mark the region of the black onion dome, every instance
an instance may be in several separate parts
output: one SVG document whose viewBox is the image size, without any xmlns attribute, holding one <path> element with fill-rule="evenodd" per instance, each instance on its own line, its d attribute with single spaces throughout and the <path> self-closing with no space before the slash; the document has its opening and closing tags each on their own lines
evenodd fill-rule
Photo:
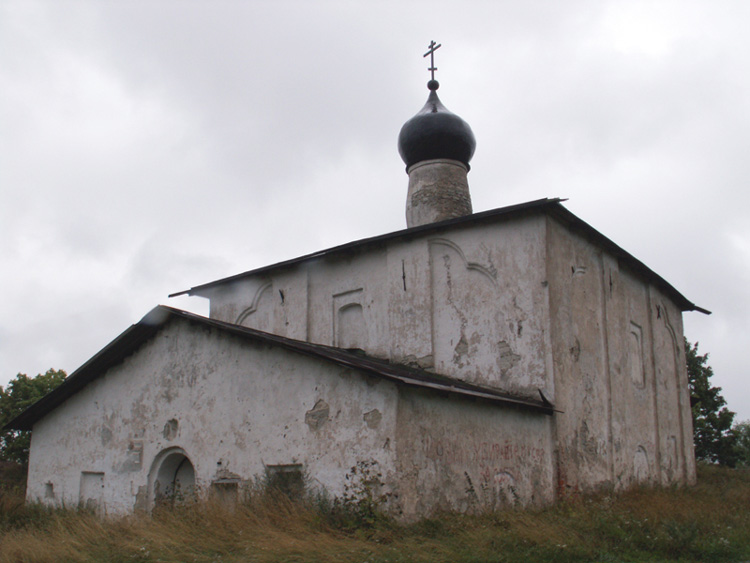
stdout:
<svg viewBox="0 0 750 563">
<path fill-rule="evenodd" d="M 438 86 L 437 81 L 430 81 L 427 86 L 431 90 L 427 101 L 423 108 L 413 117 L 404 124 L 399 134 L 398 147 L 399 152 L 408 169 L 412 165 L 422 161 L 436 159 L 450 159 L 460 161 L 468 167 L 476 146 L 474 135 L 469 125 L 462 119 L 445 108 L 440 101 L 436 92 Z"/>
</svg>

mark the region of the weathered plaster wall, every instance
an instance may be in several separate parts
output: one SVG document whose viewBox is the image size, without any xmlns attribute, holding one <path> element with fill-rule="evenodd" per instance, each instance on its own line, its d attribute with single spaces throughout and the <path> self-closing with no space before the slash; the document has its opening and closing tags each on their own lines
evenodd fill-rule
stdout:
<svg viewBox="0 0 750 563">
<path fill-rule="evenodd" d="M 555 421 L 558 444 L 558 487 L 561 494 L 594 488 L 612 482 L 612 451 L 610 419 L 611 397 L 608 374 L 607 323 L 604 290 L 604 274 L 601 250 L 582 239 L 571 234 L 551 218 L 548 222 L 547 276 L 549 281 L 551 330 L 554 354 L 555 405 L 562 412 L 555 415 Z"/>
<path fill-rule="evenodd" d="M 385 248 L 374 248 L 371 252 L 345 255 L 339 258 L 328 257 L 314 261 L 307 265 L 309 279 L 308 292 L 308 334 L 311 342 L 350 348 L 361 348 L 376 357 L 388 358 L 388 343 L 387 274 L 387 254 Z"/>
<path fill-rule="evenodd" d="M 636 483 L 685 483 L 694 481 L 694 458 L 690 441 L 692 435 L 682 341 L 681 312 L 672 301 L 642 278 L 621 267 L 615 258 L 550 219 L 548 225 L 548 243 L 551 323 L 554 357 L 556 407 L 564 412 L 555 416 L 558 450 L 558 483 L 561 494 L 605 486 L 624 488 Z"/>
<path fill-rule="evenodd" d="M 431 301 L 428 291 L 431 281 L 429 262 L 429 246 L 421 240 L 417 242 L 405 241 L 389 245 L 387 255 L 388 283 L 388 297 L 387 308 L 389 328 L 389 357 L 392 361 L 434 371 L 435 363 L 433 355 Z"/>
<path fill-rule="evenodd" d="M 422 515 L 436 509 L 465 511 L 494 509 L 511 506 L 550 503 L 555 497 L 551 417 L 544 415 L 467 400 L 451 399 L 414 390 L 401 389 L 397 420 L 398 433 L 396 443 L 400 507 L 407 518 Z"/>
<path fill-rule="evenodd" d="M 685 481 L 692 484 L 696 481 L 692 418 L 689 394 L 681 311 L 661 292 L 652 286 L 649 290 L 655 366 L 654 367 L 655 379 L 654 383 L 659 431 L 661 483 L 666 484 Z"/>
<path fill-rule="evenodd" d="M 654 391 L 654 352 L 652 344 L 648 296 L 648 287 L 640 280 L 618 266 L 611 258 L 606 266 L 611 282 L 607 301 L 610 374 L 612 394 L 612 431 L 614 466 L 614 484 L 616 488 L 623 488 L 637 482 L 658 482 L 658 430 L 659 422 L 656 415 Z"/>
<path fill-rule="evenodd" d="M 549 392 L 545 358 L 547 346 L 545 332 L 548 321 L 545 281 L 545 223 L 543 217 L 529 217 L 498 224 L 480 225 L 431 237 L 426 241 L 429 249 L 431 328 L 435 369 L 439 373 L 537 398 L 539 389 Z"/>
<path fill-rule="evenodd" d="M 207 296 L 211 299 L 209 317 L 299 340 L 308 340 L 308 273 L 305 268 L 292 268 L 274 272 L 273 276 L 247 277 L 230 284 L 211 289 Z"/>
<path fill-rule="evenodd" d="M 562 494 L 601 487 L 623 488 L 638 482 L 693 482 L 695 473 L 691 439 L 692 434 L 684 364 L 681 312 L 669 298 L 640 276 L 620 267 L 619 260 L 547 216 L 534 216 L 436 231 L 409 239 L 394 239 L 381 247 L 357 255 L 324 257 L 260 280 L 241 281 L 256 292 L 263 283 L 297 288 L 295 302 L 307 305 L 292 321 L 305 327 L 307 340 L 328 344 L 361 347 L 370 354 L 537 399 L 539 389 L 563 412 L 555 415 L 554 432 L 557 447 L 554 465 L 558 489 Z M 256 328 L 279 327 L 280 302 L 273 302 L 274 312 L 255 316 Z M 285 334 L 303 334 L 302 328 L 288 329 Z"/>
<path fill-rule="evenodd" d="M 315 485 L 335 495 L 343 494 L 347 473 L 357 464 L 380 475 L 379 492 L 391 493 L 389 507 L 411 517 L 439 508 L 463 510 L 552 501 L 553 495 L 605 487 L 623 488 L 639 482 L 670 484 L 696 480 L 680 310 L 665 294 L 619 264 L 616 259 L 549 217 L 531 216 L 393 240 L 365 252 L 326 256 L 209 289 L 212 317 L 296 339 L 348 348 L 360 348 L 373 355 L 539 399 L 539 389 L 562 411 L 551 417 L 407 389 L 277 348 L 264 346 L 184 321 L 172 321 L 154 339 L 37 423 L 34 428 L 29 471 L 28 498 L 72 505 L 99 493 L 106 512 L 125 512 L 150 504 L 149 478 L 155 458 L 170 448 L 181 448 L 193 463 L 199 487 L 227 477 L 246 482 L 264 474 L 265 466 L 303 464 Z"/>
<path fill-rule="evenodd" d="M 378 470 L 392 483 L 394 467 L 392 441 L 395 434 L 397 392 L 393 384 L 334 367 L 329 363 L 269 347 L 256 345 L 184 322 L 172 322 L 142 348 L 34 425 L 29 472 L 28 498 L 76 506 L 81 496 L 82 472 L 103 474 L 102 502 L 106 513 L 131 512 L 136 506 L 147 507 L 148 474 L 157 455 L 168 448 L 182 447 L 193 464 L 199 486 L 206 488 L 214 480 L 228 475 L 248 481 L 264 474 L 264 465 L 302 464 L 313 479 L 310 485 L 323 487 L 336 496 L 344 491 L 345 473 L 361 459 L 377 462 Z M 54 497 L 47 497 L 47 483 L 51 483 Z"/>
<path fill-rule="evenodd" d="M 395 240 L 366 252 L 322 257 L 288 269 L 283 268 L 209 290 L 212 317 L 311 342 L 366 350 L 368 354 L 537 398 L 539 388 L 551 393 L 547 362 L 547 291 L 545 285 L 545 218 L 529 217 L 498 224 L 483 224 L 426 235 L 408 240 Z"/>
</svg>

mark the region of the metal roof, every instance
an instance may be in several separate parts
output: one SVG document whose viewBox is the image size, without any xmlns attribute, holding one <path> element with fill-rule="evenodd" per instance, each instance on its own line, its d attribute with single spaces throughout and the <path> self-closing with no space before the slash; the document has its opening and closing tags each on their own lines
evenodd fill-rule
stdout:
<svg viewBox="0 0 750 563">
<path fill-rule="evenodd" d="M 74 372 L 57 388 L 32 405 L 5 425 L 2 429 L 31 430 L 35 423 L 84 387 L 105 374 L 107 370 L 123 361 L 170 322 L 181 320 L 200 324 L 248 340 L 264 343 L 323 360 L 391 381 L 399 385 L 423 389 L 455 396 L 461 396 L 550 415 L 554 412 L 554 406 L 540 393 L 540 400 L 511 395 L 492 388 L 471 384 L 440 375 L 381 360 L 343 349 L 300 341 L 204 317 L 177 309 L 160 305 L 153 309 L 137 323 L 131 326 Z"/>
<path fill-rule="evenodd" d="M 407 241 L 432 232 L 453 228 L 457 229 L 468 228 L 476 224 L 512 220 L 526 215 L 543 213 L 557 220 L 571 231 L 579 234 L 594 244 L 606 250 L 620 261 L 620 263 L 638 275 L 648 280 L 671 297 L 682 311 L 696 311 L 707 314 L 711 312 L 692 303 L 668 282 L 643 263 L 568 210 L 562 204 L 566 199 L 556 198 L 545 198 L 520 204 L 495 209 L 393 232 L 373 237 L 362 239 L 299 257 L 255 269 L 200 285 L 169 295 L 169 297 L 184 295 L 203 295 L 210 289 L 236 281 L 246 277 L 267 273 L 273 270 L 292 267 L 313 260 L 356 252 L 391 241 Z"/>
</svg>

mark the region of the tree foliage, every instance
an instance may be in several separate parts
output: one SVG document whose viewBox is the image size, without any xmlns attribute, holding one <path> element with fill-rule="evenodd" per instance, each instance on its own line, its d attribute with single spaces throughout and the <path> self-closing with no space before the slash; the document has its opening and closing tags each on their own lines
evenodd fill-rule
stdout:
<svg viewBox="0 0 750 563">
<path fill-rule="evenodd" d="M 697 459 L 734 467 L 737 461 L 736 439 L 731 427 L 735 414 L 726 407 L 726 401 L 721 394 L 721 388 L 712 386 L 710 381 L 714 371 L 708 364 L 708 354 L 699 355 L 697 342 L 693 345 L 685 339 L 687 367 L 693 421 L 695 453 Z"/>
<path fill-rule="evenodd" d="M 746 420 L 735 424 L 732 430 L 735 441 L 735 449 L 737 460 L 737 464 L 746 467 L 750 467 L 750 420 Z"/>
<path fill-rule="evenodd" d="M 24 374 L 18 374 L 4 389 L 0 385 L 0 428 L 4 425 L 62 383 L 67 374 L 62 370 L 49 369 L 46 373 L 31 378 Z M 0 432 L 0 459 L 18 463 L 27 464 L 28 460 L 31 431 L 5 430 Z"/>
</svg>

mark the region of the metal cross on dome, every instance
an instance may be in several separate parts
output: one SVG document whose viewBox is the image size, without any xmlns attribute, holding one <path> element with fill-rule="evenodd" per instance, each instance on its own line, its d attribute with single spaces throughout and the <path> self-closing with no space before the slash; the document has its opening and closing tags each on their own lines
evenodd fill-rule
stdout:
<svg viewBox="0 0 750 563">
<path fill-rule="evenodd" d="M 434 73 L 437 69 L 434 64 L 434 53 L 437 49 L 441 47 L 441 44 L 436 44 L 434 40 L 432 40 L 429 46 L 429 51 L 422 56 L 425 57 L 429 54 L 431 58 L 429 71 L 431 72 L 431 80 L 435 81 Z"/>
</svg>

